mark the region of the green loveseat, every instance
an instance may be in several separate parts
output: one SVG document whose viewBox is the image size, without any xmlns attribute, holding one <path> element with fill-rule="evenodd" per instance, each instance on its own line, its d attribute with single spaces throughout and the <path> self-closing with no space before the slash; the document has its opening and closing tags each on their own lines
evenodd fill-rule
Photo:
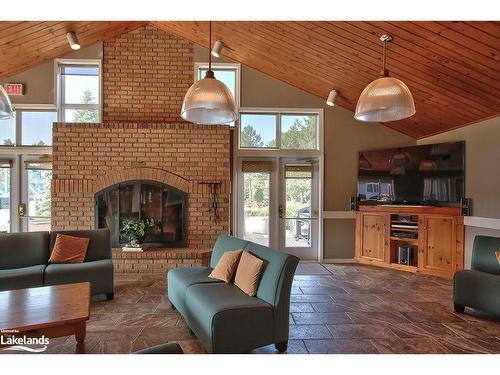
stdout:
<svg viewBox="0 0 500 375">
<path fill-rule="evenodd" d="M 91 285 L 91 295 L 106 295 L 106 299 L 112 299 L 114 294 L 113 267 L 111 256 L 111 246 L 109 230 L 105 229 L 94 230 L 38 232 L 0 234 L 0 290 L 6 290 L 89 281 Z M 49 264 L 48 262 L 56 237 L 58 233 L 80 237 L 90 238 L 86 255 L 83 263 L 69 264 Z"/>
<path fill-rule="evenodd" d="M 288 341 L 290 294 L 294 274 L 299 261 L 297 257 L 250 242 L 222 234 L 215 243 L 211 258 L 210 267 L 200 268 L 181 268 L 170 270 L 167 274 L 168 299 L 184 318 L 190 328 L 209 353 L 245 353 L 262 346 L 273 344 L 280 353 L 286 351 Z M 207 277 L 224 253 L 224 251 L 243 249 L 265 261 L 256 297 L 250 297 L 233 284 L 229 284 Z"/>
<path fill-rule="evenodd" d="M 453 292 L 455 312 L 463 313 L 466 306 L 495 315 L 500 318 L 500 266 L 495 256 L 495 252 L 500 250 L 500 238 L 485 236 L 476 236 L 474 242 L 473 248 L 471 270 L 464 270 L 456 272 L 454 279 L 454 288 Z"/>
</svg>

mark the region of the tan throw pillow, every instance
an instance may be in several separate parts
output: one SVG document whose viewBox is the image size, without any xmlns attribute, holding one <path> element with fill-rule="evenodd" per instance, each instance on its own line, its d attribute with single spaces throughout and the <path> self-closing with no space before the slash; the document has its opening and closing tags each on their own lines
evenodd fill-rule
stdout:
<svg viewBox="0 0 500 375">
<path fill-rule="evenodd" d="M 223 281 L 229 283 L 233 278 L 237 268 L 243 250 L 237 250 L 235 251 L 226 251 L 222 256 L 212 272 L 210 273 L 209 277 Z"/>
<path fill-rule="evenodd" d="M 260 277 L 264 263 L 261 259 L 258 258 L 246 251 L 244 251 L 242 255 L 236 271 L 235 281 L 235 285 L 242 290 L 242 291 L 250 296 L 255 296 L 258 288 L 259 282 Z"/>
<path fill-rule="evenodd" d="M 90 239 L 88 238 L 77 237 L 60 234 L 57 234 L 53 249 L 48 263 L 82 263 L 85 257 Z"/>
<path fill-rule="evenodd" d="M 496 257 L 500 267 L 500 251 L 496 251 L 498 252 L 495 252 Z"/>
</svg>

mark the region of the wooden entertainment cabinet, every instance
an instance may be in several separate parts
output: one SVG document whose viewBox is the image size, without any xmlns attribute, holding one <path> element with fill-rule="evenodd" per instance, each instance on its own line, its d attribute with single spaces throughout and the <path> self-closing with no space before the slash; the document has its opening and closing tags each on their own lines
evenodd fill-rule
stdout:
<svg viewBox="0 0 500 375">
<path fill-rule="evenodd" d="M 360 205 L 356 214 L 356 235 L 355 258 L 358 262 L 372 265 L 451 278 L 457 270 L 463 269 L 464 261 L 464 231 L 463 218 L 460 207 L 401 206 L 397 205 Z M 406 260 L 408 264 L 399 264 L 399 246 L 409 246 L 412 250 L 413 256 Z"/>
</svg>

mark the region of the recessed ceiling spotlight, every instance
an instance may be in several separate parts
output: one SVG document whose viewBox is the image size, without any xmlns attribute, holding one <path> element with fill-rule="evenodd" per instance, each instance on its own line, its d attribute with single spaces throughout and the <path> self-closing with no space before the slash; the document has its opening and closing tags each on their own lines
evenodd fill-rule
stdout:
<svg viewBox="0 0 500 375">
<path fill-rule="evenodd" d="M 338 96 L 338 91 L 336 90 L 331 90 L 328 96 L 326 103 L 329 106 L 334 106 L 335 104 L 336 97 Z"/>
<path fill-rule="evenodd" d="M 220 57 L 222 49 L 223 49 L 224 45 L 224 43 L 220 40 L 216 40 L 214 44 L 211 52 L 212 56 L 216 57 Z"/>
<path fill-rule="evenodd" d="M 68 32 L 66 35 L 68 41 L 70 46 L 73 50 L 79 50 L 81 46 L 75 32 Z"/>
</svg>

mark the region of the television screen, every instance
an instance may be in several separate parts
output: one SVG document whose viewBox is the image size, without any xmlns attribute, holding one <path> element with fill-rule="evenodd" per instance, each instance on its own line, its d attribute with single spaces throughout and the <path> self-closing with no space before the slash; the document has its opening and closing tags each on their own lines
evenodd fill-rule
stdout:
<svg viewBox="0 0 500 375">
<path fill-rule="evenodd" d="M 465 142 L 455 142 L 376 150 L 359 152 L 357 193 L 359 201 L 370 202 L 382 202 L 396 204 L 413 204 L 434 205 L 459 203 L 464 196 L 464 162 Z"/>
</svg>

